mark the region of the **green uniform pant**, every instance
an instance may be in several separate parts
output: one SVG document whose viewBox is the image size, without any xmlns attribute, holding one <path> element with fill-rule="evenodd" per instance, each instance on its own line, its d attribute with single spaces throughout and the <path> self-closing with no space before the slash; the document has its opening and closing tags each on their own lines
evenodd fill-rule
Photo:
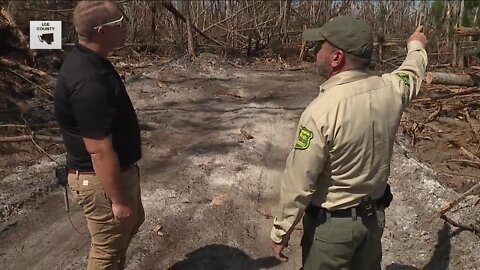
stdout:
<svg viewBox="0 0 480 270">
<path fill-rule="evenodd" d="M 302 256 L 303 270 L 380 270 L 382 253 L 381 242 L 385 221 L 385 216 L 383 207 L 376 210 L 376 217 L 365 218 L 357 217 L 340 218 L 330 217 L 328 213 L 325 221 L 321 221 L 304 214 L 303 218 L 304 234 L 302 240 Z"/>
</svg>

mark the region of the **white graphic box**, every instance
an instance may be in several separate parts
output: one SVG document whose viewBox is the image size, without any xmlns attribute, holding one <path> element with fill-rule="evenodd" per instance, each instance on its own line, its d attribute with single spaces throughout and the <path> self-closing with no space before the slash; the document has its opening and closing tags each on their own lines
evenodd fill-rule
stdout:
<svg viewBox="0 0 480 270">
<path fill-rule="evenodd" d="M 62 49 L 62 21 L 30 21 L 30 49 Z"/>
</svg>

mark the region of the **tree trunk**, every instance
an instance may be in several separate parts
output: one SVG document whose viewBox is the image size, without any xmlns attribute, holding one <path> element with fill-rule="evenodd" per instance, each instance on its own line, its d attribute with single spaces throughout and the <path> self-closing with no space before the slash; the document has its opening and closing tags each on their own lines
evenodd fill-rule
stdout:
<svg viewBox="0 0 480 270">
<path fill-rule="evenodd" d="M 306 47 L 306 41 L 302 41 L 301 52 L 300 50 L 299 60 L 302 61 L 303 61 L 305 57 Z M 304 24 L 304 31 L 307 27 L 306 24 L 305 26 Z"/>
<path fill-rule="evenodd" d="M 283 19 L 282 32 L 282 43 L 287 43 L 288 37 L 287 31 L 288 27 L 289 19 L 290 15 L 291 5 L 292 0 L 287 0 L 285 4 L 284 15 Z"/>
<path fill-rule="evenodd" d="M 478 5 L 475 9 L 474 19 L 473 20 L 473 24 L 476 25 L 477 23 L 479 9 Z"/>
<path fill-rule="evenodd" d="M 457 63 L 459 68 L 464 68 L 465 66 L 463 49 L 462 48 L 462 44 L 461 39 L 460 37 L 457 46 Z M 463 21 L 465 4 L 465 0 L 461 0 L 460 12 L 459 15 L 457 23 L 457 27 L 461 27 L 463 25 Z"/>
<path fill-rule="evenodd" d="M 151 17 L 151 33 L 153 36 L 153 41 L 155 44 L 156 36 L 156 13 L 157 15 L 156 8 L 156 2 L 152 2 L 150 7 Z"/>
<path fill-rule="evenodd" d="M 474 86 L 479 85 L 479 80 L 478 76 L 474 75 L 463 75 L 447 73 L 431 72 L 427 72 L 425 77 L 425 81 L 429 84 L 455 85 L 462 86 Z"/>
<path fill-rule="evenodd" d="M 477 21 L 477 17 L 479 8 L 478 6 L 476 7 L 475 8 L 473 21 L 473 25 L 475 26 Z M 470 35 L 469 40 L 469 41 L 473 41 L 474 40 L 472 35 L 471 37 Z"/>
<path fill-rule="evenodd" d="M 450 2 L 447 2 L 447 7 L 445 17 L 445 24 L 446 38 L 447 46 L 449 46 L 450 36 L 450 30 L 451 12 L 452 6 Z"/>
<path fill-rule="evenodd" d="M 184 1 L 185 12 L 186 22 L 187 33 L 188 45 L 188 53 L 190 57 L 196 57 L 195 50 L 193 35 L 191 19 L 190 10 L 190 1 Z"/>
</svg>

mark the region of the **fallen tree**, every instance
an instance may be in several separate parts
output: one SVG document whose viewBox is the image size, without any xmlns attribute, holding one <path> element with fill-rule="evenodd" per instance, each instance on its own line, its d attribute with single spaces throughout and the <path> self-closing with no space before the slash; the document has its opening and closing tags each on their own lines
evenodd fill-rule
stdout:
<svg viewBox="0 0 480 270">
<path fill-rule="evenodd" d="M 59 137 L 48 136 L 40 135 L 22 135 L 20 136 L 4 137 L 0 137 L 0 143 L 6 143 L 21 142 L 25 142 L 30 141 L 33 139 L 40 141 L 56 142 L 59 143 L 63 142 L 63 139 Z"/>
<path fill-rule="evenodd" d="M 47 73 L 41 70 L 34 68 L 26 66 L 20 63 L 13 60 L 8 59 L 4 58 L 0 58 L 0 65 L 1 65 L 5 67 L 17 69 L 40 76 L 47 76 Z"/>
<path fill-rule="evenodd" d="M 459 37 L 480 36 L 480 28 L 478 27 L 466 27 L 460 26 L 455 29 L 455 34 Z"/>
<path fill-rule="evenodd" d="M 200 30 L 190 22 L 187 22 L 187 20 L 174 6 L 170 1 L 165 0 L 161 2 L 162 6 L 170 12 L 175 16 L 181 20 L 186 23 L 189 23 L 192 29 L 194 30 L 203 37 L 208 40 L 220 46 L 224 46 L 222 43 L 208 36 L 202 31 Z"/>
<path fill-rule="evenodd" d="M 455 74 L 435 72 L 427 72 L 425 77 L 425 81 L 429 84 L 455 85 L 462 86 L 476 86 L 480 84 L 480 76 L 473 74 Z"/>
</svg>

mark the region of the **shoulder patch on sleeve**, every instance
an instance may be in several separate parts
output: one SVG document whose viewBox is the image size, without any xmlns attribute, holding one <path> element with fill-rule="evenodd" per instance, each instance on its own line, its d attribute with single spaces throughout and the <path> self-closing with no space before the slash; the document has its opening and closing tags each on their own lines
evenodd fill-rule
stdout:
<svg viewBox="0 0 480 270">
<path fill-rule="evenodd" d="M 405 85 L 410 86 L 409 75 L 404 73 L 397 73 L 396 75 L 403 81 Z"/>
<path fill-rule="evenodd" d="M 307 150 L 310 145 L 310 143 L 313 137 L 313 132 L 310 131 L 306 128 L 302 126 L 301 126 L 298 137 L 297 141 L 295 144 L 294 148 L 298 150 Z"/>
</svg>

